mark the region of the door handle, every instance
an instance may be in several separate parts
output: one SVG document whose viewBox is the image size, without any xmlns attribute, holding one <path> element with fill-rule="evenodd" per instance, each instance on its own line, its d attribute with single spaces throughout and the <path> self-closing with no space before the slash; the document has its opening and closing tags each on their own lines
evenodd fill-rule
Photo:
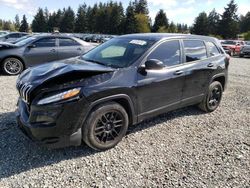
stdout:
<svg viewBox="0 0 250 188">
<path fill-rule="evenodd" d="M 77 48 L 77 50 L 81 51 L 82 49 L 81 48 Z"/>
<path fill-rule="evenodd" d="M 52 52 L 56 52 L 56 50 L 54 49 L 49 50 Z"/>
<path fill-rule="evenodd" d="M 212 63 L 210 63 L 206 66 L 209 67 L 213 67 L 215 65 Z"/>
<path fill-rule="evenodd" d="M 174 75 L 180 75 L 184 73 L 183 71 L 179 70 L 178 70 L 174 72 Z"/>
</svg>

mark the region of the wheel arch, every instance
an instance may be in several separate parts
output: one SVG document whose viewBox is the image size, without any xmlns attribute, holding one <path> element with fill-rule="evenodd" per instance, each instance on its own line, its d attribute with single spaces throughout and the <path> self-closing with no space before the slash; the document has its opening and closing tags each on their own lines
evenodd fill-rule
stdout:
<svg viewBox="0 0 250 188">
<path fill-rule="evenodd" d="M 215 81 L 217 81 L 221 83 L 221 84 L 224 92 L 226 85 L 226 77 L 224 73 L 220 74 L 219 74 L 212 77 L 211 83 Z"/>
<path fill-rule="evenodd" d="M 114 95 L 102 98 L 97 100 L 92 103 L 91 102 L 90 108 L 87 114 L 86 118 L 87 118 L 92 110 L 97 106 L 104 103 L 111 102 L 115 102 L 121 105 L 126 111 L 128 115 L 129 119 L 129 125 L 132 125 L 136 123 L 137 122 L 137 118 L 136 118 L 134 105 L 131 99 L 128 95 L 124 94 L 116 94 L 118 95 Z"/>
</svg>

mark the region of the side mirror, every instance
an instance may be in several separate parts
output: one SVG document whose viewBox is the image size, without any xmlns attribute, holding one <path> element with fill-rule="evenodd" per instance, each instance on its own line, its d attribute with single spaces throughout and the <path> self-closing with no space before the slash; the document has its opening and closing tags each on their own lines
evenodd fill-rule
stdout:
<svg viewBox="0 0 250 188">
<path fill-rule="evenodd" d="M 6 36 L 5 35 L 5 39 L 8 39 L 10 37 Z"/>
<path fill-rule="evenodd" d="M 28 48 L 35 48 L 37 46 L 35 44 L 32 44 L 28 45 Z"/>
<path fill-rule="evenodd" d="M 165 67 L 162 61 L 155 59 L 149 59 L 151 60 L 147 60 L 145 63 L 145 69 L 148 70 L 159 70 L 164 68 Z"/>
</svg>

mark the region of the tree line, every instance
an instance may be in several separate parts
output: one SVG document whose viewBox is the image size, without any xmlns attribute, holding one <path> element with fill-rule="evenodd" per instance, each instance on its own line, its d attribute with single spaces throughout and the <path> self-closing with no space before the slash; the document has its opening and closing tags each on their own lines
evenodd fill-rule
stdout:
<svg viewBox="0 0 250 188">
<path fill-rule="evenodd" d="M 238 7 L 234 0 L 231 0 L 229 4 L 224 8 L 224 12 L 220 15 L 214 8 L 209 14 L 206 14 L 206 12 L 202 12 L 196 17 L 193 25 L 190 30 L 192 34 L 193 33 L 201 35 L 213 35 L 218 37 L 227 39 L 232 38 L 236 38 L 238 33 L 242 33 L 249 32 L 250 35 L 250 12 L 247 12 L 245 16 L 243 15 L 238 16 L 237 13 Z"/>
<path fill-rule="evenodd" d="M 188 27 L 187 24 L 174 23 L 167 18 L 167 13 L 162 9 L 159 10 L 153 22 L 149 16 L 147 0 L 135 0 L 130 2 L 128 6 L 125 10 L 121 2 L 115 2 L 111 1 L 106 3 L 97 3 L 92 6 L 87 6 L 85 3 L 79 6 L 76 14 L 71 7 L 60 9 L 52 13 L 49 12 L 47 8 L 43 9 L 39 8 L 30 26 L 30 30 L 33 32 L 53 32 L 54 30 L 58 30 L 63 33 L 94 33 L 117 34 L 137 33 L 156 32 L 184 33 L 188 33 L 204 35 L 211 35 L 220 38 L 236 38 L 237 34 L 247 32 L 250 34 L 250 11 L 245 15 L 237 15 L 237 11 L 238 7 L 234 0 L 231 0 L 224 9 L 224 13 L 218 14 L 214 8 L 208 15 L 206 12 L 202 12 L 196 17 L 192 26 Z M 20 23 L 18 15 L 15 18 L 15 22 L 0 20 L 0 29 L 9 30 L 28 31 L 29 27 L 25 15 Z"/>
</svg>

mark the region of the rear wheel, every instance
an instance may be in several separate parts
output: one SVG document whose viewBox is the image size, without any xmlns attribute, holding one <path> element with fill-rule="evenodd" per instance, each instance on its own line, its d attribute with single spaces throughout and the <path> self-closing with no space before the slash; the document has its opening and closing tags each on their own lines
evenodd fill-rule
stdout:
<svg viewBox="0 0 250 188">
<path fill-rule="evenodd" d="M 83 127 L 83 139 L 86 144 L 92 148 L 96 150 L 106 150 L 111 148 L 118 144 L 121 141 L 125 134 L 126 134 L 129 122 L 127 113 L 123 107 L 117 103 L 113 102 L 103 104 L 95 108 L 89 116 L 84 126 Z"/>
<path fill-rule="evenodd" d="M 203 101 L 199 104 L 199 108 L 204 111 L 207 112 L 211 112 L 215 110 L 219 106 L 222 96 L 223 89 L 221 83 L 217 81 L 215 81 L 210 84 L 207 95 L 204 97 Z"/>
<path fill-rule="evenodd" d="M 5 74 L 11 75 L 15 75 L 19 74 L 24 70 L 24 66 L 22 62 L 19 59 L 12 57 L 8 58 L 6 58 L 2 63 L 2 70 L 3 70 Z"/>
</svg>

